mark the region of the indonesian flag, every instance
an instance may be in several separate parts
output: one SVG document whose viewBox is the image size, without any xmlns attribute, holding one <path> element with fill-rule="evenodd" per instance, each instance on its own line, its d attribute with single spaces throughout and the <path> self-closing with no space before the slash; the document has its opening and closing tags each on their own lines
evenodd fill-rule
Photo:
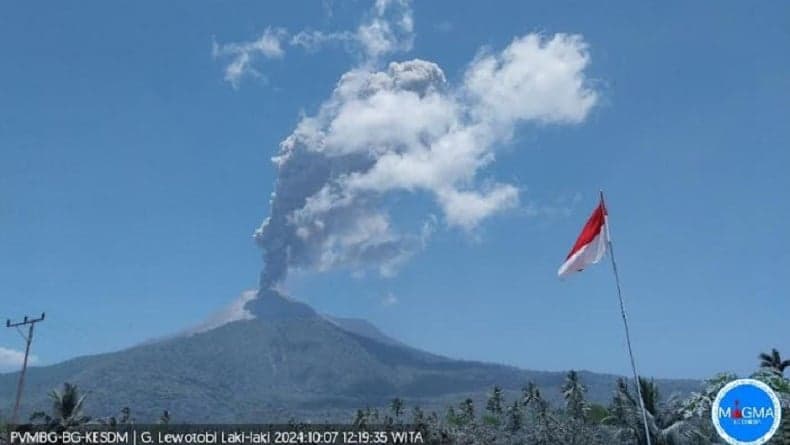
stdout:
<svg viewBox="0 0 790 445">
<path fill-rule="evenodd" d="M 582 271 L 589 265 L 598 263 L 605 253 L 607 248 L 608 237 L 608 233 L 606 225 L 607 211 L 602 198 L 599 205 L 593 212 L 589 218 L 572 248 L 565 261 L 558 270 L 558 274 L 560 278 L 564 278 L 576 272 Z"/>
</svg>

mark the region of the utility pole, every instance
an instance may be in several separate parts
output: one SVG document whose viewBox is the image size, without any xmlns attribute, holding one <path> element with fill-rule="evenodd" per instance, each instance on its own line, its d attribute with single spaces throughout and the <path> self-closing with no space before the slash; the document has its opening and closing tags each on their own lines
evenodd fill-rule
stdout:
<svg viewBox="0 0 790 445">
<path fill-rule="evenodd" d="M 16 424 L 19 410 L 28 360 L 31 344 L 33 339 L 34 327 L 36 323 L 43 321 L 45 317 L 45 313 L 42 313 L 40 317 L 35 319 L 31 319 L 26 315 L 22 321 L 12 323 L 11 320 L 7 320 L 6 327 L 8 328 L 15 327 L 25 341 L 26 344 L 24 358 L 21 372 L 19 378 L 16 398 L 11 420 L 12 425 Z M 18 328 L 25 325 L 29 325 L 28 333 L 27 336 Z"/>
</svg>

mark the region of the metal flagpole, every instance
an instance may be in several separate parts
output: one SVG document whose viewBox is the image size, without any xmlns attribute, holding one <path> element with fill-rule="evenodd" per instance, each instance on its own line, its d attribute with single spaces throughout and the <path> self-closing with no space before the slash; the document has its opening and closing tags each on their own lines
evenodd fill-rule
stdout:
<svg viewBox="0 0 790 445">
<path fill-rule="evenodd" d="M 621 314 L 624 325 L 628 351 L 634 379 L 637 395 L 642 413 L 642 417 L 646 438 L 647 445 L 652 445 L 650 435 L 647 417 L 647 413 L 642 396 L 641 387 L 631 344 L 629 327 L 618 273 L 613 246 L 611 239 L 608 217 L 608 211 L 605 211 L 605 221 L 607 242 L 615 279 Z M 600 191 L 601 204 L 605 207 L 603 191 Z"/>
</svg>

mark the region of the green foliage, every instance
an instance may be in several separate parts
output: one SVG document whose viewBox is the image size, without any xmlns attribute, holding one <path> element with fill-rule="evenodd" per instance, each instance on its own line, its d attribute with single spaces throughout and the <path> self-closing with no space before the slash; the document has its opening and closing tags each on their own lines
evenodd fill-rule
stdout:
<svg viewBox="0 0 790 445">
<path fill-rule="evenodd" d="M 359 429 L 364 430 L 367 426 L 367 417 L 364 411 L 360 409 L 358 409 L 354 420 L 352 424 L 355 427 Z"/>
<path fill-rule="evenodd" d="M 98 419 L 98 423 L 104 425 L 112 427 L 116 427 L 135 423 L 131 417 L 131 411 L 129 407 L 124 407 L 121 411 L 119 416 L 113 416 L 103 419 Z"/>
<path fill-rule="evenodd" d="M 487 402 L 486 406 L 486 410 L 489 416 L 498 419 L 502 415 L 503 411 L 503 395 L 502 388 L 498 386 L 495 386 L 492 391 Z"/>
<path fill-rule="evenodd" d="M 497 426 L 501 423 L 499 417 L 492 415 L 487 414 L 482 416 L 482 422 L 487 425 L 492 426 Z"/>
<path fill-rule="evenodd" d="M 459 426 L 462 424 L 461 420 L 456 412 L 454 407 L 450 406 L 447 410 L 446 416 L 446 420 L 449 425 L 455 426 Z"/>
<path fill-rule="evenodd" d="M 606 407 L 602 405 L 594 403 L 590 403 L 588 407 L 589 408 L 587 414 L 586 418 L 588 422 L 595 424 L 600 424 L 604 419 L 608 417 L 610 413 Z"/>
<path fill-rule="evenodd" d="M 645 443 L 641 406 L 645 406 L 651 443 L 655 445 L 697 445 L 718 443 L 710 418 L 712 401 L 722 386 L 738 377 L 732 374 L 719 374 L 705 381 L 700 390 L 686 397 L 664 397 L 656 380 L 642 378 L 638 381 L 642 400 L 626 379 L 617 379 L 609 407 L 587 402 L 586 389 L 578 373 L 570 371 L 561 388 L 562 406 L 553 407 L 536 383 L 530 381 L 515 400 L 508 401 L 502 387 L 495 386 L 488 396 L 483 415 L 476 415 L 475 402 L 470 396 L 454 406 L 448 407 L 446 418 L 442 421 L 434 411 L 428 415 L 417 405 L 411 409 L 411 427 L 400 422 L 406 409 L 406 402 L 400 398 L 391 399 L 388 407 L 392 415 L 381 415 L 377 407 L 356 410 L 353 422 L 354 428 L 365 429 L 372 425 L 381 425 L 393 431 L 415 428 L 425 435 L 426 443 L 557 445 L 628 445 Z M 77 385 L 67 383 L 49 393 L 51 408 L 49 412 L 37 412 L 30 419 L 57 430 L 78 429 L 92 420 L 83 410 L 86 397 Z M 770 445 L 790 445 L 790 381 L 775 369 L 762 363 L 760 369 L 750 376 L 771 386 L 781 398 L 784 410 L 782 427 Z M 134 423 L 131 409 L 125 406 L 118 415 L 95 420 L 105 425 L 118 426 Z M 165 410 L 159 418 L 159 423 L 165 425 L 170 422 L 170 413 Z M 778 357 L 778 353 L 767 355 L 772 359 Z"/>
<path fill-rule="evenodd" d="M 524 424 L 524 415 L 522 409 L 522 404 L 515 400 L 508 410 L 507 425 L 506 423 L 507 430 L 511 433 L 517 433 L 523 428 Z"/>
<path fill-rule="evenodd" d="M 471 424 L 475 419 L 475 412 L 474 403 L 471 398 L 467 398 L 460 404 L 459 409 L 460 413 L 458 417 L 461 424 Z"/>
<path fill-rule="evenodd" d="M 790 396 L 790 379 L 786 378 L 770 369 L 762 368 L 750 376 L 752 378 L 761 381 L 770 387 L 781 396 Z"/>
<path fill-rule="evenodd" d="M 412 410 L 412 418 L 411 423 L 416 427 L 414 428 L 420 429 L 424 427 L 427 421 L 424 413 L 422 409 L 418 406 L 414 406 Z"/>
<path fill-rule="evenodd" d="M 782 376 L 785 370 L 790 367 L 790 360 L 782 360 L 780 353 L 776 348 L 773 348 L 770 353 L 763 353 L 759 354 L 760 364 L 761 368 L 767 369 L 781 376 Z"/>
<path fill-rule="evenodd" d="M 561 389 L 565 403 L 566 412 L 573 418 L 578 420 L 582 420 L 586 417 L 586 413 L 588 410 L 587 402 L 585 400 L 586 389 L 580 380 L 576 371 L 571 370 L 567 375 L 565 382 Z"/>
<path fill-rule="evenodd" d="M 790 445 L 790 403 L 783 410 L 783 416 L 781 432 L 781 437 L 782 441 L 780 443 L 783 445 Z"/>
<path fill-rule="evenodd" d="M 316 420 L 326 415 L 335 421 L 353 416 L 353 408 L 375 403 L 383 409 L 395 396 L 407 400 L 421 398 L 425 409 L 438 409 L 441 414 L 447 405 L 471 396 L 480 412 L 484 410 L 487 393 L 495 382 L 506 392 L 531 379 L 539 378 L 544 390 L 554 397 L 561 383 L 559 373 L 537 373 L 505 366 L 448 359 L 393 343 L 387 344 L 348 333 L 324 318 L 262 321 L 253 320 L 230 324 L 208 332 L 146 344 L 122 351 L 79 358 L 55 365 L 30 368 L 23 407 L 26 414 L 32 411 L 49 411 L 48 391 L 66 381 L 88 390 L 91 414 L 99 417 L 116 416 L 121 404 L 131 406 L 137 422 L 155 423 L 165 408 L 178 407 L 178 421 L 198 422 L 208 418 L 215 422 L 285 422 L 290 417 Z M 601 402 L 607 398 L 611 382 L 610 376 L 585 376 L 589 399 Z M 17 381 L 16 374 L 0 374 L 0 408 L 13 406 Z"/>
<path fill-rule="evenodd" d="M 83 425 L 89 422 L 91 418 L 83 414 L 83 406 L 87 395 L 81 393 L 77 386 L 69 383 L 64 383 L 61 389 L 52 390 L 49 395 L 52 405 L 50 414 L 43 412 L 37 412 L 32 414 L 30 418 L 31 422 L 40 422 L 52 429 L 61 430 L 69 430 Z"/>
</svg>

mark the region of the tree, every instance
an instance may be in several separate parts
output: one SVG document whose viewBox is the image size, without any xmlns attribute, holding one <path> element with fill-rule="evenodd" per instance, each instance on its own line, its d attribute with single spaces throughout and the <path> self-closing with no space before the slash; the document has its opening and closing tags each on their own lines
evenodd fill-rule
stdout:
<svg viewBox="0 0 790 445">
<path fill-rule="evenodd" d="M 378 409 L 376 408 L 371 409 L 369 406 L 366 410 L 366 418 L 370 424 L 377 424 L 381 421 Z"/>
<path fill-rule="evenodd" d="M 412 422 L 415 426 L 424 424 L 426 421 L 425 415 L 423 411 L 420 407 L 421 406 L 414 406 L 412 409 Z"/>
<path fill-rule="evenodd" d="M 503 405 L 504 401 L 503 392 L 499 386 L 495 386 L 491 394 L 490 395 L 486 405 L 486 410 L 489 415 L 492 419 L 497 421 L 501 416 L 503 412 Z"/>
<path fill-rule="evenodd" d="M 395 419 L 399 421 L 401 416 L 403 413 L 403 402 L 401 399 L 396 397 L 396 398 L 392 399 L 390 406 L 390 408 L 392 412 Z"/>
<path fill-rule="evenodd" d="M 98 423 L 111 427 L 115 427 L 123 425 L 127 425 L 134 422 L 131 418 L 131 411 L 129 407 L 122 408 L 119 416 L 112 416 L 108 418 L 98 420 Z"/>
<path fill-rule="evenodd" d="M 536 427 L 534 431 L 535 438 L 535 442 L 541 445 L 545 445 L 557 443 L 555 437 L 558 429 L 556 420 L 551 415 L 548 402 L 542 396 L 537 386 L 533 382 L 529 382 L 527 386 L 522 389 L 522 404 L 532 409 L 535 414 L 536 420 Z"/>
<path fill-rule="evenodd" d="M 599 404 L 593 403 L 588 404 L 589 409 L 586 417 L 588 421 L 594 424 L 599 424 L 604 419 L 609 416 L 609 410 L 604 406 Z"/>
<path fill-rule="evenodd" d="M 162 414 L 159 419 L 158 423 L 162 425 L 168 425 L 170 422 L 170 414 L 168 410 L 164 410 Z"/>
<path fill-rule="evenodd" d="M 474 402 L 471 398 L 467 398 L 461 403 L 460 408 L 461 413 L 459 420 L 464 424 L 469 424 L 473 422 L 475 418 L 474 406 Z"/>
<path fill-rule="evenodd" d="M 524 418 L 521 405 L 518 401 L 514 401 L 512 405 L 508 408 L 508 416 L 507 427 L 508 431 L 512 433 L 516 433 L 520 431 L 524 424 Z"/>
<path fill-rule="evenodd" d="M 588 408 L 585 398 L 586 389 L 579 379 L 578 375 L 576 371 L 571 370 L 567 375 L 564 385 L 562 387 L 562 392 L 565 403 L 566 412 L 574 419 L 584 421 Z"/>
<path fill-rule="evenodd" d="M 589 410 L 585 397 L 586 389 L 580 380 L 576 371 L 570 370 L 567 375 L 564 383 L 561 389 L 563 397 L 565 401 L 565 413 L 568 415 L 565 421 L 568 439 L 569 443 L 575 445 L 581 440 L 589 440 L 590 434 L 586 431 L 587 413 Z"/>
<path fill-rule="evenodd" d="M 60 430 L 72 429 L 88 423 L 91 418 L 83 414 L 83 405 L 87 394 L 81 394 L 79 389 L 76 385 L 68 383 L 64 383 L 62 389 L 53 390 L 49 393 L 49 397 L 52 402 L 52 406 L 51 415 L 44 412 L 37 412 L 32 415 L 30 419 L 33 422 L 41 421 L 50 428 Z"/>
<path fill-rule="evenodd" d="M 362 410 L 358 408 L 355 418 L 353 422 L 353 426 L 358 429 L 364 429 L 367 425 L 367 417 L 366 413 Z"/>
<path fill-rule="evenodd" d="M 655 445 L 675 445 L 693 443 L 694 440 L 706 439 L 693 422 L 688 420 L 686 404 L 677 399 L 672 399 L 666 405 L 662 405 L 658 388 L 654 381 L 639 377 L 639 381 L 643 404 L 645 408 L 651 443 Z M 602 423 L 618 426 L 620 440 L 637 443 L 641 445 L 647 443 L 645 436 L 641 407 L 639 401 L 631 392 L 625 380 L 621 378 L 617 382 L 617 386 L 609 412 L 610 416 L 604 419 Z"/>
<path fill-rule="evenodd" d="M 446 422 L 451 425 L 456 426 L 460 424 L 460 419 L 453 406 L 449 406 L 447 410 L 446 417 Z"/>
<path fill-rule="evenodd" d="M 534 382 L 530 382 L 522 388 L 522 405 L 527 406 L 533 404 L 536 400 L 540 398 L 540 393 L 537 387 Z"/>
<path fill-rule="evenodd" d="M 783 375 L 785 370 L 790 366 L 790 360 L 782 360 L 779 352 L 776 348 L 772 348 L 771 353 L 760 353 L 758 357 L 761 362 L 760 366 L 763 368 L 767 368 L 775 372 L 780 375 Z"/>
</svg>

